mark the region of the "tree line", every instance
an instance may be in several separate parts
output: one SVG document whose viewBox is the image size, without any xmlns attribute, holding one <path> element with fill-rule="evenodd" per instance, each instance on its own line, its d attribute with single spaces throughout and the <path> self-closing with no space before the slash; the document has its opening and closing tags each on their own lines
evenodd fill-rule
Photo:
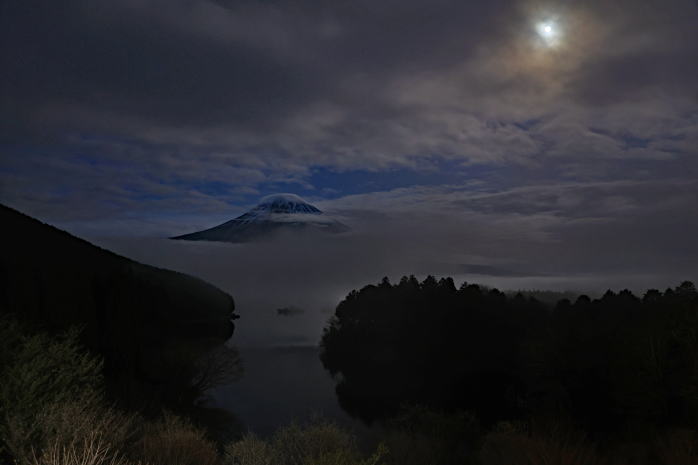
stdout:
<svg viewBox="0 0 698 465">
<path fill-rule="evenodd" d="M 323 335 L 321 358 L 325 367 L 338 378 L 337 393 L 344 410 L 368 422 L 389 419 L 407 405 L 420 405 L 446 412 L 464 411 L 473 414 L 486 429 L 502 422 L 549 418 L 563 419 L 597 438 L 641 438 L 669 428 L 698 429 L 698 294 L 693 283 L 685 282 L 673 289 L 647 291 L 641 298 L 626 290 L 616 293 L 609 290 L 599 299 L 580 296 L 573 302 L 564 298 L 552 308 L 522 294 L 508 296 L 500 291 L 466 283 L 457 288 L 452 279 L 428 277 L 420 282 L 412 275 L 393 285 L 386 277 L 380 283 L 352 292 L 341 302 Z"/>
</svg>

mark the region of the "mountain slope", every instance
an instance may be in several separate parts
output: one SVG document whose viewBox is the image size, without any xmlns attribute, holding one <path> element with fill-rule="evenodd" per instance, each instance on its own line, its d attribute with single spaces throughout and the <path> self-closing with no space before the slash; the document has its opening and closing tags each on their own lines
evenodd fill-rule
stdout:
<svg viewBox="0 0 698 465">
<path fill-rule="evenodd" d="M 277 194 L 264 197 L 256 207 L 236 218 L 220 225 L 206 230 L 174 237 L 171 239 L 184 240 L 197 240 L 227 242 L 245 242 L 263 239 L 279 232 L 288 231 L 308 231 L 334 234 L 349 231 L 348 227 L 340 222 L 326 215 L 322 211 L 293 194 Z"/>
<path fill-rule="evenodd" d="M 104 357 L 107 376 L 112 382 L 112 387 L 136 393 L 136 397 L 150 396 L 158 398 L 176 390 L 166 387 L 183 383 L 183 372 L 192 370 L 196 359 L 210 349 L 221 344 L 233 334 L 234 302 L 229 295 L 209 284 L 190 276 L 141 264 L 103 249 L 7 207 L 0 205 L 0 302 L 0 314 L 13 314 L 21 320 L 51 331 L 59 331 L 73 325 L 83 327 L 83 344 Z"/>
</svg>

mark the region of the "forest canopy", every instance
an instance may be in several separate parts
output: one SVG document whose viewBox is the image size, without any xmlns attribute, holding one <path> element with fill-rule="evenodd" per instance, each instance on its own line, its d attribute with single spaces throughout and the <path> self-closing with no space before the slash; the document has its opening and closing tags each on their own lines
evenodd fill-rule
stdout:
<svg viewBox="0 0 698 465">
<path fill-rule="evenodd" d="M 582 295 L 573 302 L 564 298 L 552 308 L 521 294 L 508 296 L 497 290 L 466 283 L 457 288 L 451 277 L 438 280 L 431 276 L 420 282 L 412 275 L 393 285 L 387 280 L 350 293 L 339 305 L 322 338 L 322 364 L 338 379 L 337 392 L 341 403 L 348 412 L 369 422 L 389 418 L 406 405 L 423 405 L 445 411 L 468 411 L 487 427 L 503 421 L 550 417 L 565 418 L 593 435 L 646 434 L 664 428 L 698 428 L 698 293 L 690 281 L 665 291 L 649 290 L 641 298 L 626 290 L 616 293 L 610 290 L 597 300 Z"/>
</svg>

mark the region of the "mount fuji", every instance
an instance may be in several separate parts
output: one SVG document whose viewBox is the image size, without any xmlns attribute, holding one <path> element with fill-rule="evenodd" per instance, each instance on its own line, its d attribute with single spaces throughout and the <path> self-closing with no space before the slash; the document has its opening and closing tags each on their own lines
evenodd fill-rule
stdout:
<svg viewBox="0 0 698 465">
<path fill-rule="evenodd" d="M 294 194 L 283 193 L 272 195 L 262 198 L 257 206 L 236 218 L 212 228 L 170 238 L 177 240 L 195 240 L 226 242 L 249 242 L 265 238 L 277 232 L 288 231 L 318 232 L 333 234 L 345 232 L 351 229 L 342 223 L 326 215 L 320 210 Z"/>
</svg>

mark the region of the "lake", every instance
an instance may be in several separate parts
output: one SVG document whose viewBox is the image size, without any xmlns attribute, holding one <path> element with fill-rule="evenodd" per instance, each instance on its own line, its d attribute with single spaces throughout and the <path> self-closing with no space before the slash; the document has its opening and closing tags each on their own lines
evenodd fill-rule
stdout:
<svg viewBox="0 0 698 465">
<path fill-rule="evenodd" d="M 320 415 L 359 433 L 368 429 L 362 422 L 353 419 L 340 408 L 335 393 L 335 383 L 328 372 L 323 367 L 319 358 L 319 348 L 314 346 L 292 346 L 272 348 L 239 348 L 245 370 L 242 379 L 230 385 L 219 387 L 211 393 L 215 405 L 231 412 L 251 431 L 264 437 L 279 427 L 290 423 L 295 420 L 301 421 L 309 419 L 314 415 Z"/>
</svg>

